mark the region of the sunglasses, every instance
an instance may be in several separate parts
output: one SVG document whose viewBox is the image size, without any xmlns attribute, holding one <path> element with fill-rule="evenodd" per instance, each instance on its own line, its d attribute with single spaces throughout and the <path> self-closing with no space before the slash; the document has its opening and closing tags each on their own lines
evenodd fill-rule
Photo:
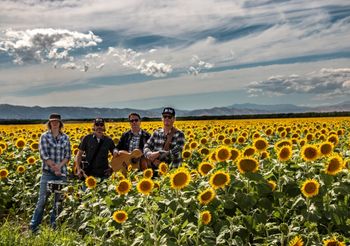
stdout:
<svg viewBox="0 0 350 246">
<path fill-rule="evenodd" d="M 174 117 L 171 115 L 163 115 L 163 118 L 166 119 L 172 119 Z"/>
<path fill-rule="evenodd" d="M 95 123 L 95 126 L 104 126 L 104 123 L 100 122 L 101 123 L 97 122 L 99 123 Z"/>
<path fill-rule="evenodd" d="M 138 119 L 132 119 L 128 121 L 132 123 L 133 122 L 138 122 L 140 120 Z"/>
</svg>

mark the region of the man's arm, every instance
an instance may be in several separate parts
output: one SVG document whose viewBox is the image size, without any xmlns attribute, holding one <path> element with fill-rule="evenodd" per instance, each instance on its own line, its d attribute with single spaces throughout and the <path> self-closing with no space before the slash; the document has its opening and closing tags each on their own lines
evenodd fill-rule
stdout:
<svg viewBox="0 0 350 246">
<path fill-rule="evenodd" d="M 77 173 L 78 177 L 82 177 L 83 173 L 83 169 L 82 171 L 81 166 L 82 157 L 83 153 L 85 152 L 79 149 L 77 154 L 76 157 L 76 175 Z"/>
<path fill-rule="evenodd" d="M 147 142 L 144 147 L 144 156 L 148 159 L 152 161 L 152 162 L 157 159 L 160 155 L 159 151 L 152 152 L 154 151 L 155 143 L 155 139 L 157 138 L 157 134 L 155 131 L 152 136 L 151 136 Z"/>
<path fill-rule="evenodd" d="M 176 137 L 175 143 L 176 142 L 175 146 L 169 151 L 170 158 L 174 167 L 178 167 L 181 163 L 182 159 L 182 153 L 184 146 L 185 141 L 185 137 L 183 132 L 179 131 Z"/>
<path fill-rule="evenodd" d="M 152 151 L 154 148 L 154 142 L 155 144 L 154 138 L 155 132 L 147 141 L 144 147 L 143 154 L 144 152 L 144 156 L 148 157 L 149 154 L 153 152 Z"/>
</svg>

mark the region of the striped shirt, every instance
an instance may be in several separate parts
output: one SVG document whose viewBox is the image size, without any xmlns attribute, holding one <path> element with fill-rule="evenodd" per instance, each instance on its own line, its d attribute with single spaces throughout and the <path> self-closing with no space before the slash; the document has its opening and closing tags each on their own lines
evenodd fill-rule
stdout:
<svg viewBox="0 0 350 246">
<path fill-rule="evenodd" d="M 56 138 L 53 136 L 51 131 L 46 131 L 40 138 L 39 146 L 40 156 L 43 161 L 42 164 L 42 169 L 46 171 L 53 172 L 50 168 L 45 162 L 48 159 L 52 160 L 55 164 L 59 164 L 64 158 L 70 160 L 71 156 L 71 148 L 68 135 L 61 133 Z M 64 164 L 61 169 L 61 174 L 67 174 L 67 168 Z"/>
<path fill-rule="evenodd" d="M 175 168 L 180 166 L 182 162 L 182 152 L 184 145 L 185 141 L 185 137 L 183 132 L 179 130 L 177 130 L 173 136 L 170 146 L 168 155 L 166 156 L 165 160 L 160 160 L 172 165 L 172 167 L 176 167 Z M 147 155 L 151 152 L 162 151 L 166 140 L 166 135 L 163 128 L 162 128 L 155 131 L 147 142 L 144 149 L 144 154 L 147 158 Z"/>
</svg>

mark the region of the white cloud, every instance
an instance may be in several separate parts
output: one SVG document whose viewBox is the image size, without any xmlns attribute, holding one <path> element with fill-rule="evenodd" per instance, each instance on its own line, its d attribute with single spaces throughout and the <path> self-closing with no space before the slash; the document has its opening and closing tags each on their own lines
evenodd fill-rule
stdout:
<svg viewBox="0 0 350 246">
<path fill-rule="evenodd" d="M 339 68 L 335 69 L 331 68 L 323 68 L 316 72 L 300 75 L 293 74 L 288 76 L 284 76 L 278 75 L 269 77 L 267 80 L 257 81 L 250 83 L 248 87 L 249 93 L 253 95 L 261 94 L 266 95 L 276 95 L 299 94 L 329 95 L 350 95 L 350 89 L 349 85 L 350 75 L 350 68 Z"/>
<path fill-rule="evenodd" d="M 154 60 L 148 61 L 145 60 L 147 59 L 141 58 L 143 55 L 143 53 L 137 52 L 131 49 L 119 49 L 110 47 L 107 55 L 111 55 L 118 58 L 120 62 L 123 66 L 138 70 L 139 72 L 148 76 L 161 77 L 163 77 L 172 72 L 172 67 L 170 64 L 158 63 Z"/>
<path fill-rule="evenodd" d="M 45 62 L 48 60 L 68 60 L 73 58 L 69 54 L 69 52 L 75 49 L 95 46 L 103 40 L 91 32 L 87 34 L 61 29 L 55 29 L 49 28 L 47 29 L 28 29 L 24 31 L 8 30 L 4 31 L 0 38 L 0 47 L 12 57 L 13 57 L 13 62 L 19 64 L 23 64 L 23 62 L 30 61 Z"/>
<path fill-rule="evenodd" d="M 193 65 L 188 68 L 188 73 L 193 75 L 197 75 L 204 69 L 209 69 L 214 67 L 214 64 L 213 64 L 200 60 L 198 56 L 197 55 L 193 55 L 191 59 L 191 61 Z"/>
</svg>

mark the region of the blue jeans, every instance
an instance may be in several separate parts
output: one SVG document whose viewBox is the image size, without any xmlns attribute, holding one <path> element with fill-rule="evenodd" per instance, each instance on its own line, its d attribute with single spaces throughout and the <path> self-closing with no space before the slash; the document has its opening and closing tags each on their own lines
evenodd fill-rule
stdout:
<svg viewBox="0 0 350 246">
<path fill-rule="evenodd" d="M 30 229 L 34 232 L 38 230 L 38 227 L 42 221 L 45 205 L 50 194 L 47 188 L 47 185 L 48 181 L 59 180 L 61 180 L 66 181 L 66 177 L 59 176 L 55 176 L 55 175 L 48 172 L 44 171 L 40 180 L 40 188 L 38 202 L 37 202 L 35 210 L 30 223 Z M 59 204 L 60 194 L 54 193 L 55 198 L 54 199 L 54 205 L 51 211 L 50 223 L 53 228 L 57 227 L 56 226 L 55 222 L 56 218 L 56 208 Z"/>
</svg>

